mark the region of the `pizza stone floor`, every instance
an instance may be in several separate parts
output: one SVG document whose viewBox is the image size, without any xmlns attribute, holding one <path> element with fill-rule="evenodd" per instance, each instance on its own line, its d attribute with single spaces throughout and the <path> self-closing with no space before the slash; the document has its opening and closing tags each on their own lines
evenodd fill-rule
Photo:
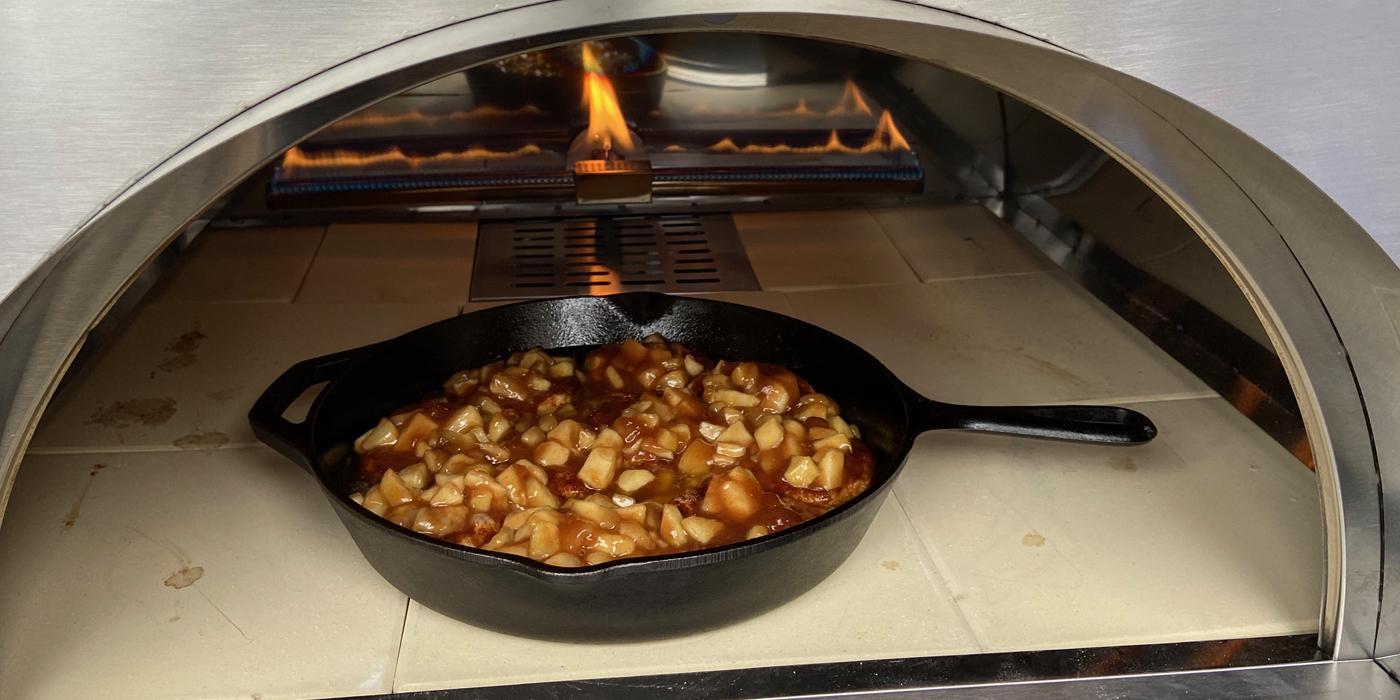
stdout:
<svg viewBox="0 0 1400 700">
<path fill-rule="evenodd" d="M 944 400 L 970 402 L 1110 402 L 1131 405 L 1157 421 L 1162 436 L 1144 447 L 1108 448 L 949 432 L 922 436 L 893 492 L 854 555 L 831 578 L 787 605 L 746 622 L 701 634 L 643 643 L 561 644 L 509 637 L 449 620 L 408 600 L 366 565 L 310 477 L 254 440 L 244 417 L 253 399 L 280 371 L 300 359 L 385 338 L 482 305 L 467 302 L 475 232 L 472 224 L 357 225 L 207 231 L 113 337 L 65 382 L 33 438 L 0 531 L 0 697 L 287 697 L 365 694 L 715 669 L 1309 633 L 1317 630 L 1325 557 L 1316 477 L 1201 383 L 979 208 L 928 205 L 901 209 L 739 214 L 734 217 L 763 291 L 715 295 L 795 316 L 831 329 L 866 347 L 915 389 Z"/>
</svg>

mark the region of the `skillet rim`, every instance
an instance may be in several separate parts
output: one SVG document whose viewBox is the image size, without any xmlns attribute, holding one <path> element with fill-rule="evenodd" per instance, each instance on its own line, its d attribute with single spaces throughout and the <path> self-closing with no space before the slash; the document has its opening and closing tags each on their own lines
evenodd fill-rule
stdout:
<svg viewBox="0 0 1400 700">
<path fill-rule="evenodd" d="M 516 569 L 519 573 L 547 582 L 571 583 L 576 585 L 656 571 L 668 571 L 700 567 L 755 555 L 786 543 L 810 537 L 848 518 L 890 488 L 906 463 L 914 441 L 923 431 L 912 430 L 911 399 L 928 401 L 905 384 L 875 356 L 853 342 L 833 332 L 797 318 L 763 308 L 716 299 L 641 291 L 599 296 L 571 296 L 524 300 L 459 314 L 420 326 L 391 338 L 336 352 L 352 357 L 345 367 L 321 389 L 300 425 L 306 432 L 305 440 L 295 447 L 308 459 L 318 484 L 334 505 L 436 555 L 478 565 Z M 316 421 L 332 388 L 353 372 L 409 338 L 474 316 L 518 307 L 578 300 L 609 305 L 621 316 L 642 324 L 661 317 L 676 303 L 696 303 L 741 309 L 781 319 L 785 324 L 797 324 L 843 344 L 869 361 L 888 382 L 903 414 L 902 431 L 888 476 L 837 508 L 789 528 L 756 539 L 684 552 L 622 558 L 600 564 L 578 567 L 559 567 L 525 557 L 446 542 L 401 526 L 376 515 L 331 488 L 321 470 L 314 466 L 321 462 L 316 446 Z M 663 312 L 652 319 L 637 320 L 620 301 L 668 300 Z"/>
</svg>

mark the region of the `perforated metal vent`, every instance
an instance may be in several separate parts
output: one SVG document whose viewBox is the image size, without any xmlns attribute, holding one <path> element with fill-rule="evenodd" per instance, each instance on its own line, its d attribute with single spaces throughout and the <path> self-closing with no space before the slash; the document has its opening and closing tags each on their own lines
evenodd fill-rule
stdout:
<svg viewBox="0 0 1400 700">
<path fill-rule="evenodd" d="M 723 214 L 701 215 L 680 214 L 647 216 L 587 217 L 482 222 L 479 227 L 471 294 L 473 300 L 512 299 L 649 290 L 666 292 L 752 290 L 759 288 L 730 216 Z"/>
</svg>

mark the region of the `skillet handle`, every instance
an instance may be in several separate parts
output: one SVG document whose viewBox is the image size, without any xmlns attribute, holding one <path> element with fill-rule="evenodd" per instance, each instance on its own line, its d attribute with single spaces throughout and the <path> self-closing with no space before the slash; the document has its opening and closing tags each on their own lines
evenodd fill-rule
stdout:
<svg viewBox="0 0 1400 700">
<path fill-rule="evenodd" d="M 306 389 L 318 383 L 331 380 L 339 376 L 365 348 L 360 348 L 331 354 L 299 362 L 288 369 L 271 384 L 256 401 L 247 416 L 256 438 L 314 475 L 311 439 L 309 422 L 294 423 L 283 418 L 283 413 Z"/>
<path fill-rule="evenodd" d="M 915 428 L 919 430 L 956 429 L 1020 436 L 1103 444 L 1139 444 L 1151 441 L 1157 434 L 1157 428 L 1149 418 L 1134 410 L 1120 407 L 1085 405 L 1015 406 L 972 406 L 942 403 L 924 398 L 908 389 L 914 412 Z"/>
</svg>

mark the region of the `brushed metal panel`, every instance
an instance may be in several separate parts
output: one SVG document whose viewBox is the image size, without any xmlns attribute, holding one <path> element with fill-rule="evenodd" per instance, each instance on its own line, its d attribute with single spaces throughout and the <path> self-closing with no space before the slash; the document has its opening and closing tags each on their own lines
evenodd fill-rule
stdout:
<svg viewBox="0 0 1400 700">
<path fill-rule="evenodd" d="M 0 15 L 0 184 L 0 245 L 16 244 L 0 273 L 0 290 L 8 291 L 47 252 L 110 199 L 121 204 L 96 223 L 92 245 L 74 247 L 61 275 L 23 291 L 42 295 L 41 303 L 19 310 L 22 299 L 12 296 L 0 305 L 0 318 L 16 321 L 0 347 L 0 384 L 11 401 L 4 406 L 3 465 L 8 472 L 39 407 L 78 339 L 118 288 L 177 226 L 230 182 L 308 130 L 404 84 L 410 73 L 421 81 L 448 69 L 433 62 L 392 80 L 366 77 L 413 64 L 412 50 L 435 56 L 535 31 L 614 20 L 644 29 L 636 17 L 650 11 L 688 14 L 753 8 L 737 2 L 659 2 L 643 7 L 559 2 L 573 11 L 542 13 L 527 24 L 506 22 L 507 32 L 484 20 L 422 37 L 398 53 L 393 45 L 306 82 L 280 89 L 337 61 L 390 39 L 382 27 L 404 27 L 404 21 L 352 5 L 307 16 L 253 2 L 147 8 L 5 7 Z M 734 28 L 823 33 L 960 63 L 981 62 L 978 70 L 1054 102 L 1055 109 L 1106 140 L 1183 198 L 1183 211 L 1231 238 L 1213 243 L 1245 280 L 1265 293 L 1255 300 L 1292 358 L 1301 397 L 1317 406 L 1313 426 L 1347 452 L 1337 459 L 1346 483 L 1328 483 L 1324 495 L 1333 518 L 1331 550 L 1349 575 L 1334 580 L 1329 615 L 1344 605 L 1341 655 L 1368 653 L 1367 634 L 1374 640 L 1379 570 L 1375 493 L 1355 471 L 1364 464 L 1366 426 L 1338 340 L 1269 224 L 1240 197 L 1238 187 L 1176 130 L 1104 80 L 1062 61 L 1066 73 L 1026 85 L 1033 72 L 1021 69 L 1068 57 L 1038 49 L 1020 57 L 1038 64 L 1016 63 L 1016 56 L 989 53 L 986 38 L 939 33 L 949 44 L 930 43 L 928 35 L 890 32 L 887 25 L 828 17 L 766 17 L 734 22 Z M 1322 40 L 1261 35 L 1257 13 L 1241 8 L 1228 23 L 1210 28 L 1227 73 L 1263 56 L 1279 63 Z M 913 15 L 907 5 L 850 0 L 786 8 L 938 21 L 1005 37 L 1006 33 L 944 15 Z M 1199 27 L 1153 25 L 1155 4 L 1135 3 L 1137 18 L 1106 10 L 1104 16 L 1142 30 L 1135 38 L 1151 47 L 1176 30 L 1200 37 Z M 1315 84 L 1250 84 L 1251 93 L 1283 110 Z M 1400 151 L 1367 115 L 1344 139 L 1360 134 L 1380 151 Z M 179 174 L 120 197 L 116 193 L 157 162 L 157 171 Z M 1360 175 L 1374 191 L 1397 190 L 1392 172 L 1385 170 Z M 1055 42 L 1062 17 L 1036 14 L 1036 30 Z M 1076 19 L 1101 40 L 1133 32 L 1105 31 L 1106 20 Z M 1333 104 L 1369 115 L 1356 95 L 1334 94 Z M 1352 25 L 1326 16 L 1309 30 L 1323 34 Z M 438 16 L 427 2 L 423 11 L 403 12 L 412 34 L 417 18 Z M 168 162 L 166 154 L 212 127 L 213 131 Z M 1390 35 L 1399 20 L 1379 18 L 1369 29 Z M 287 51 L 282 45 L 302 33 L 322 37 Z M 1366 235 L 1343 225 L 1312 229 L 1344 236 Z M 1311 191 L 1306 182 L 1283 170 L 1284 186 Z M 1176 59 L 1165 50 L 1138 72 Z M 1075 51 L 1109 53 L 1088 38 Z M 1303 131 L 1329 129 L 1335 124 L 1320 117 Z M 1317 215 L 1332 223 L 1342 211 L 1323 208 Z M 54 167 L 53 148 L 75 156 Z M 1201 67 L 1191 79 L 1217 86 Z M 1384 79 L 1370 64 L 1348 67 Z M 1269 167 L 1273 156 L 1243 150 Z M 1379 98 L 1393 108 L 1397 101 L 1378 87 Z M 291 109 L 329 94 L 312 109 Z M 1285 214 L 1295 205 L 1283 200 L 1274 210 Z M 65 51 L 37 46 L 46 37 Z M 1233 103 L 1217 111 L 1228 118 Z"/>
<path fill-rule="evenodd" d="M 197 3 L 119 1 L 99 4 L 6 0 L 0 4 L 0 193 L 0 246 L 0 296 L 5 295 L 71 232 L 144 172 L 213 127 L 293 83 L 373 49 L 446 24 L 524 4 L 525 0 L 485 3 L 419 0 L 410 8 L 365 0 L 340 3 L 213 0 Z M 1384 0 L 1348 3 L 1343 10 L 1330 3 L 1212 3 L 1195 0 L 1083 0 L 1028 3 L 1016 0 L 925 0 L 926 4 L 986 20 L 1044 40 L 1160 86 L 1234 123 L 1300 168 L 1349 211 L 1393 257 L 1400 256 L 1400 198 L 1374 195 L 1400 191 L 1400 139 L 1393 137 L 1392 116 L 1400 106 L 1400 83 L 1389 75 L 1400 62 L 1400 12 Z"/>
</svg>

